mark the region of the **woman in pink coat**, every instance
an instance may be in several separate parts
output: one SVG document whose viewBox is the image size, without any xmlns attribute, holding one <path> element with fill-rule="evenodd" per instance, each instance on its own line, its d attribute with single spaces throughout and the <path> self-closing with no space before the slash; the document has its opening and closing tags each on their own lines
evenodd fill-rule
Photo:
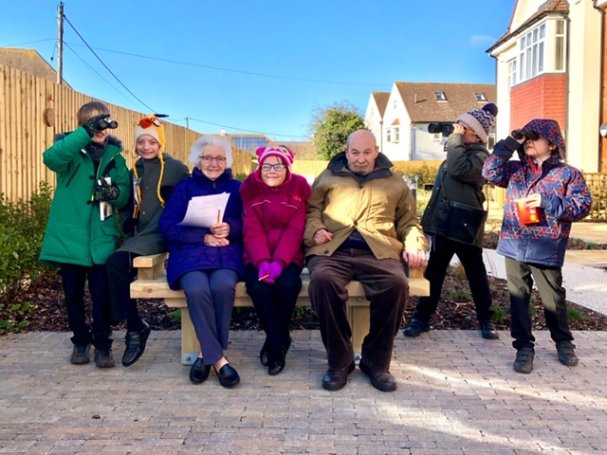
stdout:
<svg viewBox="0 0 607 455">
<path fill-rule="evenodd" d="M 253 302 L 266 338 L 260 353 L 260 361 L 263 366 L 267 366 L 269 375 L 276 375 L 284 369 L 286 355 L 291 343 L 289 325 L 302 284 L 300 276 L 303 265 L 302 239 L 305 226 L 307 203 L 312 190 L 304 177 L 290 172 L 294 153 L 285 146 L 260 147 L 256 152 L 259 160 L 258 168 L 244 180 L 240 190 L 243 206 L 244 254 L 246 288 Z"/>
</svg>

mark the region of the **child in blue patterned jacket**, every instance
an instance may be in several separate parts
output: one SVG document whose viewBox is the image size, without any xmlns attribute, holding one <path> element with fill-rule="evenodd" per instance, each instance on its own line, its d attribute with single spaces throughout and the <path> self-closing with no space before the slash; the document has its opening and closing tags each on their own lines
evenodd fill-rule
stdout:
<svg viewBox="0 0 607 455">
<path fill-rule="evenodd" d="M 566 366 L 575 366 L 578 362 L 569 328 L 565 296 L 565 290 L 562 285 L 562 267 L 572 222 L 583 219 L 590 212 L 591 196 L 581 172 L 574 167 L 564 163 L 565 145 L 557 121 L 549 119 L 536 119 L 531 121 L 520 130 L 513 131 L 511 136 L 497 143 L 492 154 L 484 163 L 483 176 L 488 182 L 507 189 L 503 221 L 497 251 L 505 257 L 507 275 L 511 301 L 511 334 L 514 339 L 513 346 L 518 352 L 512 368 L 519 373 L 529 373 L 533 370 L 534 346 L 529 307 L 532 285 L 535 280 L 542 302 L 547 326 L 556 345 L 559 361 Z M 520 160 L 510 160 L 515 150 L 519 153 Z"/>
</svg>

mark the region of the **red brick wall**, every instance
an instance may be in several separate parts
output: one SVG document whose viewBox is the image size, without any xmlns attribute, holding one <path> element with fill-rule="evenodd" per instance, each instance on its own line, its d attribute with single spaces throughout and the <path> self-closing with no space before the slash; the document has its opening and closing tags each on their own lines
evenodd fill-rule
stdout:
<svg viewBox="0 0 607 455">
<path fill-rule="evenodd" d="M 566 120 L 566 111 L 567 103 L 566 99 L 567 77 L 565 74 L 543 74 L 511 88 L 511 100 L 510 123 L 513 129 L 521 127 L 529 121 L 535 118 L 550 118 L 556 120 L 565 134 Z"/>
</svg>

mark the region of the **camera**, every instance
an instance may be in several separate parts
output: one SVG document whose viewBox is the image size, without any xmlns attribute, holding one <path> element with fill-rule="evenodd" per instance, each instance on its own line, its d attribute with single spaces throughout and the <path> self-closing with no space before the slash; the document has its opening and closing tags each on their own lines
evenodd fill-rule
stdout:
<svg viewBox="0 0 607 455">
<path fill-rule="evenodd" d="M 428 132 L 436 134 L 436 133 L 440 133 L 445 137 L 449 136 L 454 130 L 453 124 L 451 123 L 442 122 L 440 123 L 430 123 L 428 126 Z"/>
<path fill-rule="evenodd" d="M 522 129 L 518 130 L 512 130 L 511 135 L 514 139 L 519 140 L 524 139 L 533 141 L 538 139 L 539 137 L 538 133 L 534 131 L 524 130 L 526 129 Z"/>
<path fill-rule="evenodd" d="M 114 120 L 109 117 L 99 120 L 99 122 L 98 126 L 100 130 L 109 129 L 116 129 L 118 126 L 118 121 Z"/>
</svg>

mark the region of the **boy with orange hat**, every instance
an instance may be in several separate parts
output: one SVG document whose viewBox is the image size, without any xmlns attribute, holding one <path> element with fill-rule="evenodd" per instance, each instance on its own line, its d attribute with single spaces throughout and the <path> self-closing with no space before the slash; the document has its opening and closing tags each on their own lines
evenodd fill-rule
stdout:
<svg viewBox="0 0 607 455">
<path fill-rule="evenodd" d="M 147 115 L 139 120 L 135 134 L 135 154 L 139 156 L 131 172 L 132 192 L 128 210 L 124 211 L 123 224 L 125 240 L 122 246 L 108 259 L 106 264 L 110 286 L 110 301 L 114 323 L 127 319 L 126 347 L 122 360 L 123 365 L 127 367 L 135 363 L 144 352 L 151 329 L 148 323 L 142 320 L 138 312 L 136 301 L 130 298 L 130 284 L 135 277 L 136 271 L 132 265 L 133 259 L 139 256 L 159 253 L 166 250 L 166 245 L 158 228 L 158 222 L 166 201 L 175 185 L 181 180 L 190 176 L 187 166 L 164 151 L 166 141 L 164 126 L 155 115 Z"/>
</svg>

